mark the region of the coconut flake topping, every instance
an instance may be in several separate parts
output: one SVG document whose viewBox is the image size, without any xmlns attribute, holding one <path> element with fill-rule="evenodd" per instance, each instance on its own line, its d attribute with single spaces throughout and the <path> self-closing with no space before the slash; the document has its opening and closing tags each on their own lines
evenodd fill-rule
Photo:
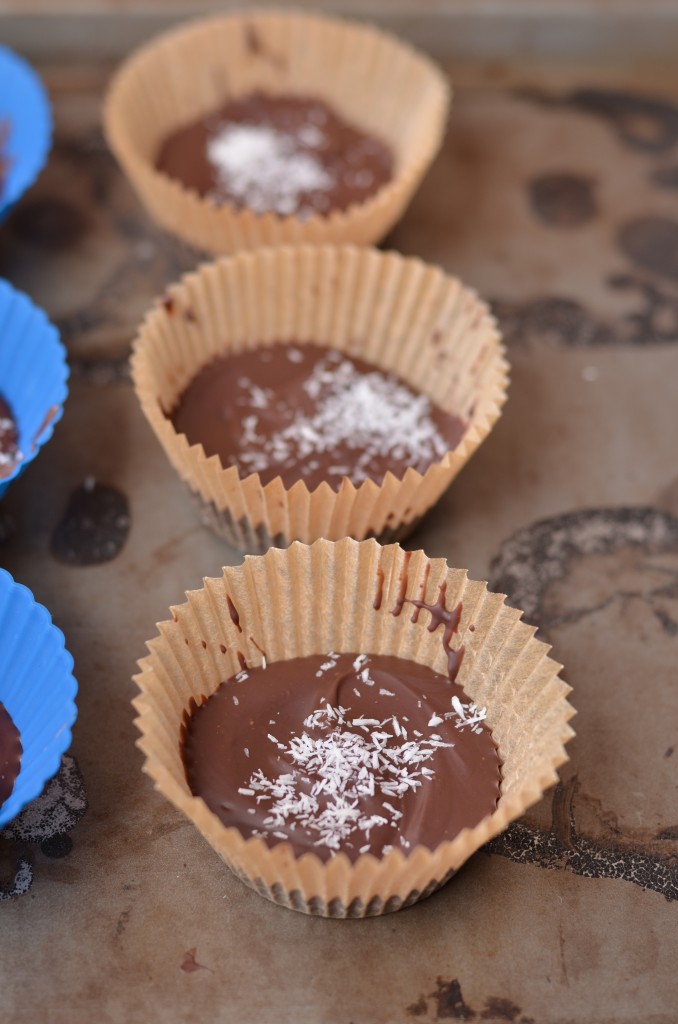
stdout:
<svg viewBox="0 0 678 1024">
<path fill-rule="evenodd" d="M 349 360 L 332 351 L 316 365 L 303 385 L 304 391 L 318 404 L 312 413 L 296 412 L 293 421 L 272 435 L 263 425 L 260 433 L 259 416 L 253 415 L 244 418 L 243 448 L 236 459 L 248 473 L 265 471 L 272 463 L 283 465 L 291 460 L 304 461 L 319 453 L 333 451 L 343 444 L 357 451 L 353 466 L 331 465 L 326 468 L 327 476 L 343 476 L 349 474 L 356 485 L 369 478 L 371 461 L 375 458 L 401 460 L 421 470 L 446 455 L 449 447 L 432 418 L 432 405 L 427 395 L 414 393 L 395 377 L 378 371 L 363 373 Z"/>
<path fill-rule="evenodd" d="M 331 189 L 335 184 L 335 179 L 322 164 L 311 148 L 300 148 L 300 142 L 303 146 L 319 148 L 324 144 L 324 135 L 318 129 L 308 128 L 317 134 L 297 137 L 265 125 L 226 124 L 207 143 L 207 158 L 216 170 L 220 186 L 256 213 L 275 212 L 281 215 L 290 215 L 296 212 L 301 197 L 308 193 Z M 218 201 L 221 193 L 217 188 L 213 197 Z"/>
<path fill-rule="evenodd" d="M 304 719 L 303 731 L 283 743 L 270 733 L 267 739 L 279 749 L 284 771 L 271 778 L 258 768 L 238 792 L 254 796 L 257 802 L 266 802 L 269 813 L 264 820 L 264 827 L 277 838 L 285 838 L 298 827 L 317 836 L 314 844 L 335 851 L 357 839 L 360 852 L 368 852 L 371 829 L 385 825 L 398 829 L 402 811 L 396 806 L 398 799 L 410 790 L 419 788 L 435 777 L 435 771 L 427 766 L 439 748 L 455 746 L 435 732 L 409 739 L 406 727 L 393 715 L 381 719 L 352 716 L 351 709 L 327 702 Z M 454 695 L 451 710 L 443 716 L 453 720 L 457 729 L 468 727 L 479 733 L 486 711 L 473 704 L 465 705 Z M 383 796 L 380 814 L 366 814 L 360 798 Z M 434 714 L 429 723 L 430 727 L 440 725 L 443 720 Z M 382 855 L 390 847 L 383 846 Z"/>
</svg>

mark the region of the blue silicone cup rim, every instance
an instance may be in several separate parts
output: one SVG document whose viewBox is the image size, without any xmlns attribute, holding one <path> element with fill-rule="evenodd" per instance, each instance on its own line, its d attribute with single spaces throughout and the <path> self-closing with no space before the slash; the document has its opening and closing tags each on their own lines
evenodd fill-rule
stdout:
<svg viewBox="0 0 678 1024">
<path fill-rule="evenodd" d="M 0 622 L 4 620 L 9 610 L 16 615 L 18 625 L 16 635 L 33 639 L 28 662 L 42 648 L 46 663 L 39 677 L 29 676 L 35 691 L 24 697 L 28 706 L 17 712 L 17 699 L 8 697 L 12 682 L 20 675 L 21 665 L 17 663 L 15 649 L 9 653 L 15 657 L 8 666 L 1 660 L 8 655 L 0 652 L 0 699 L 20 730 L 23 742 L 27 738 L 18 775 L 12 792 L 0 809 L 0 830 L 43 792 L 46 783 L 59 771 L 62 755 L 69 749 L 72 739 L 72 728 L 77 718 L 76 698 L 78 685 L 73 673 L 74 661 L 66 646 L 64 634 L 53 622 L 49 612 L 24 585 L 16 582 L 8 571 L 0 568 Z M 47 723 L 50 740 L 34 745 L 33 735 Z M 56 711 L 53 731 L 44 706 L 51 715 Z M 27 723 L 25 717 L 29 709 L 31 718 Z"/>
<path fill-rule="evenodd" d="M 0 43 L 0 120 L 8 120 L 10 128 L 7 142 L 2 151 L 10 161 L 0 191 L 0 220 L 36 180 L 45 165 L 51 147 L 53 126 L 51 109 L 47 92 L 38 74 L 26 60 L 9 48 Z"/>
<path fill-rule="evenodd" d="M 33 460 L 52 435 L 56 424 L 61 419 L 68 392 L 69 371 L 66 354 L 57 329 L 50 321 L 45 312 L 26 295 L 0 278 L 0 392 L 10 405 L 19 430 L 19 446 L 23 456 L 9 474 L 0 480 L 0 499 L 13 480 L 17 478 Z M 44 427 L 45 418 L 53 408 L 54 413 Z"/>
</svg>

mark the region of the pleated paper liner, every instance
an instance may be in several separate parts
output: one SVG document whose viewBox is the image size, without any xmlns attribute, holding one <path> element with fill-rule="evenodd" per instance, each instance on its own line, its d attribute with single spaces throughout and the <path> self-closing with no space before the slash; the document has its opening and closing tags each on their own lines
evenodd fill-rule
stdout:
<svg viewBox="0 0 678 1024">
<path fill-rule="evenodd" d="M 548 657 L 548 646 L 534 638 L 535 629 L 519 621 L 522 613 L 506 606 L 502 595 L 489 593 L 484 583 L 468 580 L 466 570 L 449 568 L 443 559 L 429 560 L 423 552 L 405 553 L 397 544 L 381 547 L 374 539 L 358 543 L 347 538 L 337 543 L 320 540 L 311 546 L 295 544 L 287 550 L 270 549 L 264 556 L 246 558 L 242 567 L 224 568 L 222 578 L 205 579 L 203 589 L 187 593 L 187 602 L 172 609 L 172 620 L 161 623 L 135 678 L 141 692 L 134 702 L 146 770 L 165 797 L 186 814 L 238 877 L 269 899 L 291 909 L 329 917 L 364 917 L 394 911 L 418 901 L 437 889 L 481 846 L 527 810 L 557 778 L 556 769 L 567 759 L 563 745 L 574 735 L 567 722 L 575 712 L 565 698 L 570 689 L 558 676 L 560 666 Z M 243 657 L 249 667 L 260 665 L 263 651 L 268 663 L 327 652 L 391 654 L 448 673 L 440 629 L 429 633 L 427 614 L 414 623 L 409 613 L 392 614 L 401 595 L 434 603 L 445 580 L 447 608 L 462 602 L 463 610 L 457 640 L 466 647 L 458 681 L 475 704 L 487 707 L 487 722 L 499 747 L 503 779 L 497 809 L 473 828 L 431 850 L 418 846 L 406 856 L 398 849 L 380 858 L 364 853 L 353 863 L 341 852 L 324 864 L 313 852 L 297 856 L 286 840 L 270 848 L 261 838 L 244 839 L 236 827 L 227 828 L 188 787 L 180 752 L 180 728 L 193 699 L 199 702 L 240 670 Z M 237 610 L 241 631 L 230 616 L 229 600 Z"/>
<path fill-rule="evenodd" d="M 137 338 L 131 370 L 140 404 L 174 467 L 199 501 L 205 520 L 233 546 L 254 553 L 300 540 L 355 538 L 402 539 L 440 496 L 495 424 L 506 396 L 507 367 L 497 327 L 486 306 L 458 280 L 417 260 L 367 249 L 328 246 L 283 248 L 244 253 L 203 266 L 171 288 L 165 301 L 147 316 Z M 324 483 L 311 493 L 302 480 L 286 490 L 279 477 L 263 487 L 258 474 L 241 477 L 235 467 L 224 468 L 218 456 L 207 457 L 201 445 L 189 445 L 186 436 L 176 432 L 168 416 L 184 388 L 200 368 L 218 356 L 276 342 L 315 341 L 359 357 L 397 375 L 444 410 L 459 416 L 469 424 L 458 446 L 422 474 L 409 467 L 401 479 L 388 472 L 381 484 L 368 480 L 356 488 L 346 477 L 337 491 Z"/>
<path fill-rule="evenodd" d="M 121 67 L 111 86 L 104 108 L 104 128 L 110 146 L 152 218 L 199 250 L 219 254 L 266 245 L 331 242 L 373 243 L 382 238 L 400 217 L 442 142 L 449 103 L 449 88 L 442 73 L 428 59 L 400 41 L 372 27 L 319 15 L 271 11 L 227 16 L 198 21 L 166 33 L 139 50 Z M 350 123 L 382 139 L 394 151 L 394 177 L 370 199 L 324 217 L 316 214 L 305 221 L 294 216 L 260 215 L 212 202 L 155 169 L 154 162 L 162 142 L 175 129 L 219 108 L 229 98 L 243 97 L 257 89 L 272 95 L 297 95 L 322 99 Z"/>
</svg>

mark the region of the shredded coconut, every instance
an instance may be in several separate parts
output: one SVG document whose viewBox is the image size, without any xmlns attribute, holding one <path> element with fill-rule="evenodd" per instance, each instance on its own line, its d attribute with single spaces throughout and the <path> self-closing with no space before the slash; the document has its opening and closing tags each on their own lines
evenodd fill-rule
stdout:
<svg viewBox="0 0 678 1024">
<path fill-rule="evenodd" d="M 280 752 L 283 769 L 278 775 L 267 776 L 261 768 L 255 770 L 238 792 L 264 804 L 268 813 L 263 824 L 268 833 L 279 839 L 288 839 L 295 828 L 304 828 L 314 839 L 314 844 L 335 851 L 347 842 L 365 853 L 372 849 L 369 839 L 373 828 L 387 826 L 399 830 L 403 812 L 396 804 L 407 792 L 420 788 L 435 777 L 435 770 L 428 764 L 438 749 L 454 747 L 435 731 L 425 736 L 418 730 L 412 730 L 412 739 L 401 721 L 394 714 L 381 719 L 351 714 L 350 708 L 321 699 L 320 706 L 304 719 L 302 732 L 293 735 L 284 743 L 269 732 L 268 739 Z M 468 728 L 479 733 L 487 711 L 474 703 L 464 704 L 456 695 L 451 698 L 451 711 L 431 715 L 428 727 L 433 729 L 451 719 L 456 729 Z M 382 797 L 377 813 L 366 813 L 362 799 L 375 796 Z M 352 664 L 357 673 L 367 672 L 368 657 L 360 654 Z M 327 654 L 323 667 L 334 664 L 338 654 Z M 411 844 L 399 835 L 403 849 Z M 381 688 L 381 695 L 393 696 L 392 692 Z M 385 854 L 392 847 L 384 846 L 380 853 Z"/>
<path fill-rule="evenodd" d="M 362 718 L 350 719 L 350 709 L 328 705 L 315 711 L 303 721 L 306 731 L 293 737 L 283 746 L 271 735 L 269 740 L 282 749 L 291 769 L 275 778 L 268 778 L 260 768 L 252 774 L 245 789 L 258 793 L 257 800 L 270 800 L 264 825 L 276 836 L 282 827 L 294 828 L 298 825 L 317 835 L 316 844 L 336 851 L 345 840 L 357 833 L 368 839 L 372 829 L 379 825 L 395 825 L 403 814 L 387 799 L 383 801 L 383 814 L 366 815 L 360 805 L 360 798 L 378 793 L 387 798 L 401 796 L 410 789 L 416 789 L 435 774 L 431 768 L 423 773 L 423 766 L 441 746 L 452 747 L 436 736 L 418 741 L 408 740 L 394 715 L 381 721 Z M 310 792 L 305 792 L 300 784 L 311 782 Z M 378 727 L 368 735 L 363 735 L 373 723 Z M 320 794 L 324 794 L 325 800 L 319 801 Z"/>
<path fill-rule="evenodd" d="M 333 451 L 343 444 L 357 451 L 353 465 L 331 465 L 326 469 L 329 476 L 349 476 L 357 485 L 370 477 L 370 463 L 375 459 L 402 460 L 420 470 L 442 458 L 448 450 L 448 445 L 433 421 L 431 402 L 425 394 L 415 394 L 395 377 L 379 372 L 361 373 L 351 362 L 331 352 L 316 365 L 302 386 L 311 399 L 319 404 L 309 415 L 296 410 L 293 421 L 275 433 L 259 432 L 259 418 L 253 414 L 243 419 L 242 449 L 238 455 L 238 461 L 248 473 L 263 472 L 271 465 L 308 460 L 317 453 Z"/>
<path fill-rule="evenodd" d="M 264 125 L 226 124 L 206 143 L 207 158 L 216 170 L 219 186 L 210 196 L 217 201 L 221 198 L 220 188 L 255 212 L 261 214 L 270 211 L 283 215 L 295 214 L 301 197 L 311 192 L 326 191 L 335 186 L 335 179 L 312 151 L 323 145 L 325 135 L 319 128 L 310 126 L 295 136 Z"/>
</svg>

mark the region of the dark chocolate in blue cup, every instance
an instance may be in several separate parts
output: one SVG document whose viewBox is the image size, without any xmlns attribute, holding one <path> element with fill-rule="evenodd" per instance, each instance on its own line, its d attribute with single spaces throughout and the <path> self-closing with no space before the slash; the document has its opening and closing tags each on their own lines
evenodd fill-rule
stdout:
<svg viewBox="0 0 678 1024">
<path fill-rule="evenodd" d="M 7 47 L 0 45 L 0 222 L 29 187 L 34 183 L 46 162 L 52 140 L 52 116 L 47 92 L 41 80 L 30 64 Z"/>
<path fill-rule="evenodd" d="M 42 311 L 28 297 L 0 279 L 0 398 L 4 401 L 0 413 L 0 427 L 5 426 L 8 412 L 14 421 L 16 429 L 15 451 L 6 440 L 5 430 L 0 429 L 0 499 L 9 485 L 37 455 L 39 450 L 52 435 L 55 425 L 62 416 L 64 403 L 68 393 L 67 382 L 69 373 L 65 351 L 56 328 Z"/>
<path fill-rule="evenodd" d="M 33 594 L 24 586 L 15 582 L 9 573 L 0 569 L 0 701 L 12 722 L 8 727 L 5 715 L 0 725 L 0 776 L 3 771 L 2 751 L 6 748 L 7 733 L 12 723 L 17 731 L 21 749 L 17 773 L 9 793 L 0 805 L 0 829 L 16 817 L 22 809 L 41 794 L 46 784 L 59 770 L 62 756 L 71 746 L 71 730 L 77 716 L 76 704 L 77 684 L 73 674 L 73 658 L 66 649 L 63 633 L 54 625 L 47 609 L 35 601 Z"/>
</svg>

